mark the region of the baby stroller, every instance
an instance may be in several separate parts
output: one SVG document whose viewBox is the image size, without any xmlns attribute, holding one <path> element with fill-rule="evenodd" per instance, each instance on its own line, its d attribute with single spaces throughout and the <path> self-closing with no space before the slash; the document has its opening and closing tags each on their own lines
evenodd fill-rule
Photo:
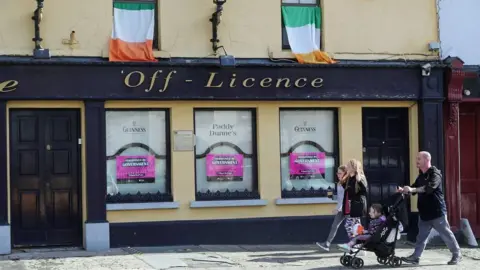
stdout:
<svg viewBox="0 0 480 270">
<path fill-rule="evenodd" d="M 350 267 L 354 269 L 359 269 L 364 266 L 364 262 L 362 258 L 357 257 L 358 252 L 363 250 L 376 253 L 377 258 L 377 262 L 383 265 L 389 265 L 392 267 L 399 267 L 402 265 L 402 261 L 400 257 L 395 256 L 395 249 L 397 240 L 400 239 L 400 230 L 403 225 L 408 226 L 408 215 L 405 203 L 405 195 L 398 193 L 390 197 L 387 204 L 383 204 L 384 211 L 386 218 L 386 222 L 378 228 L 374 235 L 372 235 L 367 241 L 357 241 L 356 245 L 352 249 L 356 251 L 345 252 L 340 258 L 340 262 L 343 266 Z"/>
</svg>

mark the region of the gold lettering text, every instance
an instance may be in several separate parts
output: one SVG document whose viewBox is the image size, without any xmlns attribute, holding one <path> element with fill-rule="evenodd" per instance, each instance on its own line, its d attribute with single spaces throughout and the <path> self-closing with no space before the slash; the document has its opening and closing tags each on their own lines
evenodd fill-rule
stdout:
<svg viewBox="0 0 480 270">
<path fill-rule="evenodd" d="M 220 83 L 216 85 L 212 85 L 212 84 L 214 81 L 215 77 L 217 73 L 218 72 L 210 72 L 210 74 L 207 84 L 206 83 L 205 87 L 212 87 L 217 88 L 222 87 L 223 83 L 224 82 L 220 82 Z"/>
<path fill-rule="evenodd" d="M 173 74 L 174 74 L 178 71 L 173 70 L 171 71 L 170 71 L 165 79 L 165 84 L 163 88 L 164 89 L 159 89 L 159 92 L 165 92 L 167 89 L 172 78 Z"/>
<path fill-rule="evenodd" d="M 236 74 L 234 73 L 233 72 L 232 77 L 230 80 L 230 87 L 232 88 L 236 87 Z"/>
<path fill-rule="evenodd" d="M 124 82 L 125 85 L 132 88 L 137 87 L 143 84 L 145 79 L 145 75 L 142 72 L 138 71 L 135 71 L 131 72 L 125 77 Z M 137 84 L 131 84 L 131 78 L 133 74 L 138 74 L 140 75 Z"/>
<path fill-rule="evenodd" d="M 294 85 L 298 88 L 301 88 L 306 86 L 307 79 L 305 78 L 299 78 L 295 81 Z M 303 83 L 302 84 L 299 82 L 303 81 Z"/>
<path fill-rule="evenodd" d="M 16 90 L 16 86 L 18 86 L 18 81 L 14 80 L 6 80 L 8 81 L 0 82 L 0 93 L 4 93 L 11 92 Z"/>
<path fill-rule="evenodd" d="M 249 87 L 253 87 L 254 85 L 254 83 L 255 79 L 253 78 L 246 78 L 243 82 L 243 86 L 249 88 Z M 252 81 L 252 82 L 249 86 L 248 83 L 247 85 L 248 81 Z"/>
<path fill-rule="evenodd" d="M 277 78 L 276 88 L 279 88 L 282 82 L 285 82 L 284 85 L 285 88 L 289 88 L 291 86 L 290 79 L 288 78 L 279 78 L 278 80 Z"/>
<path fill-rule="evenodd" d="M 157 70 L 157 72 L 156 70 L 152 76 L 150 84 L 150 87 L 144 91 L 149 92 L 153 89 L 153 88 L 155 84 L 157 78 L 159 74 L 163 72 L 162 70 Z"/>
<path fill-rule="evenodd" d="M 272 78 L 267 77 L 267 78 L 262 79 L 260 82 L 260 86 L 265 88 L 266 87 L 270 87 L 271 85 L 272 80 L 273 82 Z"/>
<path fill-rule="evenodd" d="M 315 88 L 319 88 L 323 86 L 323 79 L 321 78 L 317 78 L 313 80 L 312 79 L 311 86 Z"/>
</svg>

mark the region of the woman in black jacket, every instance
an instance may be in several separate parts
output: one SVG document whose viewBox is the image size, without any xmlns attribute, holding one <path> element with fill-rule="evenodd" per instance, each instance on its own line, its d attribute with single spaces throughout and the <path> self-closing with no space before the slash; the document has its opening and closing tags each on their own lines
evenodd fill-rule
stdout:
<svg viewBox="0 0 480 270">
<path fill-rule="evenodd" d="M 360 161 L 353 159 L 347 163 L 347 178 L 344 185 L 345 191 L 343 201 L 343 213 L 346 218 L 345 228 L 350 239 L 355 238 L 354 226 L 361 223 L 361 218 L 365 217 L 367 213 L 367 181 L 363 169 L 363 167 Z"/>
</svg>

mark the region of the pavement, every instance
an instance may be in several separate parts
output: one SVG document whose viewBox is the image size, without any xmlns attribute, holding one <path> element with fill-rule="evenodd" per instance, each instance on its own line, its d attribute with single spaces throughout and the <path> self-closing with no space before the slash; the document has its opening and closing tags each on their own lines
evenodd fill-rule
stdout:
<svg viewBox="0 0 480 270">
<path fill-rule="evenodd" d="M 347 269 L 340 265 L 339 258 L 342 254 L 339 250 L 333 249 L 328 253 L 320 251 L 315 245 L 271 245 L 251 246 L 238 245 L 234 246 L 188 246 L 117 248 L 102 252 L 89 252 L 76 248 L 65 248 L 14 250 L 13 254 L 0 256 L 0 269 L 11 270 L 61 270 L 92 269 L 96 270 L 131 269 L 145 270 L 156 269 L 171 269 L 175 270 L 184 269 L 224 269 L 228 270 L 241 269 L 306 269 L 310 270 L 331 269 Z M 450 258 L 450 253 L 444 248 L 435 248 L 426 250 L 419 266 L 403 265 L 399 269 L 414 269 L 418 268 L 439 270 L 444 269 L 479 269 L 478 264 L 480 260 L 480 248 L 462 248 L 464 258 L 459 266 L 447 266 L 447 262 Z M 374 253 L 367 253 L 366 257 L 362 257 L 365 261 L 364 269 L 390 269 L 390 267 L 378 265 Z M 400 256 L 408 256 L 412 251 L 412 247 L 405 243 L 400 243 L 396 253 Z"/>
</svg>

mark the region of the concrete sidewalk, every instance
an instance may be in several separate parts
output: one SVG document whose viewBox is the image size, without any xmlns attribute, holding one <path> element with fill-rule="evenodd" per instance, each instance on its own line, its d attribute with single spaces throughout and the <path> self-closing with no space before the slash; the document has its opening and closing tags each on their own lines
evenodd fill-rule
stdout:
<svg viewBox="0 0 480 270">
<path fill-rule="evenodd" d="M 62 270 L 93 269 L 97 270 L 124 269 L 229 269 L 307 269 L 311 270 L 318 269 L 348 269 L 340 266 L 339 259 L 342 253 L 337 250 L 333 250 L 329 253 L 320 252 L 314 245 L 299 245 L 277 246 L 200 246 L 178 247 L 152 247 L 112 249 L 106 252 L 94 253 L 72 248 L 60 249 L 41 249 L 17 250 L 11 255 L 0 256 L 0 269 L 17 270 Z M 431 249 L 426 251 L 421 262 L 422 269 L 477 269 L 480 258 L 480 249 L 464 249 L 465 258 L 459 266 L 447 266 L 446 262 L 451 258 L 447 249 Z M 365 259 L 365 269 L 390 269 L 390 267 L 380 266 L 376 261 L 374 253 L 368 253 Z M 398 256 L 405 256 L 411 253 L 413 247 L 402 245 L 397 250 Z M 419 267 L 404 265 L 400 269 L 413 269 Z"/>
</svg>

